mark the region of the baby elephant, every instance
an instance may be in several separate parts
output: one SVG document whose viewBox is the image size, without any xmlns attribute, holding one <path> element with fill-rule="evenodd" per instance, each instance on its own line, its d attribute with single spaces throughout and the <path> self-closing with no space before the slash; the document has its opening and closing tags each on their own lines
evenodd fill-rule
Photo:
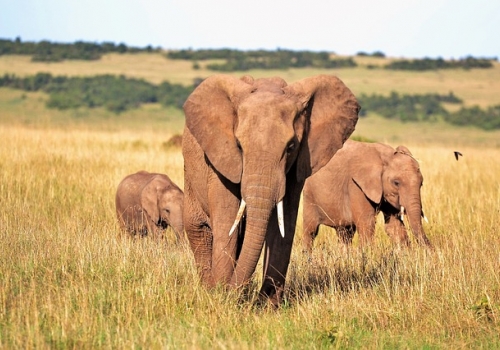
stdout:
<svg viewBox="0 0 500 350">
<path fill-rule="evenodd" d="M 395 149 L 385 144 L 359 142 L 348 140 L 344 145 L 324 167 L 306 180 L 303 193 L 303 249 L 310 253 L 320 224 L 335 228 L 342 243 L 351 244 L 356 228 L 360 235 L 360 242 L 362 246 L 372 241 L 374 235 L 376 215 L 381 211 L 384 216 L 386 233 L 396 242 L 405 245 L 409 245 L 409 240 L 402 216 L 407 213 L 410 228 L 419 243 L 430 247 L 430 243 L 423 229 L 421 219 L 424 215 L 422 209 L 420 191 L 423 179 L 418 162 L 406 147 L 400 146 Z"/>
<path fill-rule="evenodd" d="M 144 171 L 140 171 L 136 173 L 126 176 L 119 184 L 116 195 L 116 210 L 118 219 L 122 228 L 127 231 L 133 234 L 146 235 L 150 233 L 157 236 L 161 236 L 161 231 L 169 226 L 174 230 L 178 242 L 184 240 L 183 209 L 184 193 L 166 174 L 152 173 Z"/>
</svg>

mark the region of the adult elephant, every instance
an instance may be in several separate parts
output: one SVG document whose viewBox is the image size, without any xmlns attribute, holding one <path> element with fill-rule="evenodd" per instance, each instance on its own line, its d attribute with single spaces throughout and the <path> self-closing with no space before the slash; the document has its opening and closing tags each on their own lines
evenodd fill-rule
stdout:
<svg viewBox="0 0 500 350">
<path fill-rule="evenodd" d="M 186 231 L 202 281 L 207 285 L 226 284 L 233 288 L 245 285 L 253 274 L 265 243 L 263 284 L 259 295 L 268 298 L 274 305 L 278 305 L 282 297 L 292 246 L 301 191 L 306 178 L 323 167 L 354 130 L 360 108 L 353 94 L 337 77 L 326 75 L 320 75 L 304 79 L 289 85 L 281 78 L 254 79 L 247 75 L 240 79 L 225 75 L 214 75 L 205 80 L 191 93 L 184 106 L 186 124 L 183 136 L 183 149 L 185 176 L 185 194 L 184 217 Z"/>
<path fill-rule="evenodd" d="M 121 228 L 132 234 L 146 235 L 150 233 L 157 236 L 161 235 L 161 231 L 170 226 L 176 234 L 176 238 L 178 242 L 184 239 L 183 209 L 184 205 L 184 196 L 183 192 L 167 175 L 158 173 L 150 173 L 146 171 L 141 171 L 126 176 L 120 183 L 117 189 L 115 200 L 116 204 L 116 212 Z"/>
<path fill-rule="evenodd" d="M 407 214 L 411 230 L 420 244 L 430 246 L 430 242 L 423 229 L 421 221 L 423 215 L 420 190 L 424 180 L 418 162 L 406 147 L 400 146 L 395 149 L 387 145 L 379 143 L 365 143 L 348 140 L 340 151 L 319 171 L 306 180 L 303 193 L 303 247 L 305 251 L 311 252 L 314 239 L 317 235 L 320 224 L 335 228 L 340 240 L 346 244 L 351 244 L 356 228 L 360 235 L 361 246 L 371 242 L 374 235 L 376 215 L 381 211 L 384 216 L 386 233 L 396 242 L 403 245 L 409 245 L 409 240 L 402 216 Z"/>
</svg>

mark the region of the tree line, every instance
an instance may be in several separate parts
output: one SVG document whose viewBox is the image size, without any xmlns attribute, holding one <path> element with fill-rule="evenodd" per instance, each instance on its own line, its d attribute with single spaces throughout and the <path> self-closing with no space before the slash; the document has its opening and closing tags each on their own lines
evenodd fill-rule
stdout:
<svg viewBox="0 0 500 350">
<path fill-rule="evenodd" d="M 112 112 L 119 113 L 129 109 L 138 108 L 141 104 L 150 103 L 159 103 L 165 106 L 173 106 L 177 108 L 181 108 L 188 96 L 194 90 L 194 86 L 185 87 L 179 84 L 172 84 L 166 81 L 158 85 L 152 84 L 142 79 L 128 78 L 124 76 L 102 75 L 87 77 L 77 77 L 53 76 L 48 73 L 38 73 L 33 76 L 22 77 L 6 74 L 0 78 L 0 87 L 6 87 L 28 91 L 44 91 L 50 96 L 45 105 L 49 108 L 66 109 L 84 107 L 92 108 L 103 107 Z"/>
<path fill-rule="evenodd" d="M 107 53 L 126 53 L 149 52 L 155 52 L 161 50 L 158 48 L 154 48 L 150 45 L 144 48 L 130 47 L 122 43 L 117 45 L 112 42 L 95 43 L 80 41 L 73 43 L 56 43 L 48 41 L 32 42 L 23 42 L 19 37 L 14 40 L 4 39 L 0 39 L 0 55 L 31 55 L 32 61 L 51 62 L 59 62 L 65 60 L 97 60 Z"/>
<path fill-rule="evenodd" d="M 489 107 L 485 110 L 477 106 L 467 108 L 463 106 L 456 112 L 449 112 L 444 108 L 443 103 L 456 104 L 462 104 L 463 101 L 451 92 L 445 95 L 433 94 L 418 94 L 414 95 L 402 94 L 395 92 L 391 92 L 390 96 L 384 96 L 376 94 L 369 95 L 362 94 L 357 98 L 362 107 L 360 117 L 366 116 L 370 112 L 375 113 L 387 119 L 396 119 L 405 122 L 412 121 L 416 122 L 421 121 L 434 121 L 441 119 L 451 124 L 461 126 L 474 126 L 486 130 L 500 129 L 500 105 Z"/>
<path fill-rule="evenodd" d="M 445 60 L 441 58 L 434 59 L 428 58 L 409 60 L 400 60 L 394 61 L 384 66 L 385 69 L 398 70 L 423 71 L 445 69 L 455 69 L 459 68 L 468 70 L 474 68 L 493 68 L 493 62 L 497 58 L 476 58 L 468 55 L 467 57 L 456 60 Z"/>
<path fill-rule="evenodd" d="M 171 59 L 191 60 L 195 69 L 199 68 L 199 61 L 220 59 L 225 61 L 221 63 L 208 63 L 206 68 L 213 71 L 231 72 L 236 71 L 246 71 L 252 69 L 281 69 L 310 67 L 331 69 L 336 68 L 352 68 L 358 65 L 351 57 L 343 58 L 331 58 L 333 52 L 321 51 L 296 51 L 277 48 L 277 50 L 251 50 L 247 51 L 228 49 L 203 49 L 197 50 L 187 49 L 167 52 L 166 56 Z M 39 42 L 22 41 L 19 36 L 15 40 L 5 39 L 0 39 L 0 55 L 30 55 L 33 61 L 52 62 L 57 62 L 65 60 L 97 60 L 107 53 L 161 52 L 161 48 L 154 48 L 150 45 L 143 48 L 129 47 L 123 43 L 117 44 L 110 42 L 97 43 L 78 41 L 71 43 L 57 43 L 44 40 Z M 449 60 L 428 58 L 408 60 L 396 60 L 382 67 L 386 69 L 419 71 L 458 68 L 466 69 L 494 67 L 492 61 L 497 61 L 497 58 L 477 58 L 469 56 L 456 60 Z M 371 54 L 361 51 L 356 56 L 367 56 L 384 58 L 385 54 L 380 51 L 376 51 Z M 367 67 L 374 69 L 379 67 L 371 65 Z"/>
<path fill-rule="evenodd" d="M 64 109 L 84 107 L 90 108 L 103 107 L 112 112 L 119 113 L 130 109 L 137 108 L 142 104 L 151 103 L 159 103 L 165 106 L 172 106 L 180 109 L 192 91 L 203 79 L 197 78 L 190 87 L 165 81 L 158 85 L 152 84 L 142 79 L 128 78 L 124 76 L 102 75 L 82 77 L 53 76 L 48 73 L 38 73 L 32 76 L 20 77 L 7 74 L 0 78 L 0 87 L 4 87 L 29 91 L 42 91 L 50 95 L 46 103 L 48 108 Z M 443 104 L 455 104 L 462 105 L 463 101 L 451 92 L 447 94 L 420 94 L 410 95 L 393 92 L 388 96 L 377 94 L 368 95 L 362 94 L 357 97 L 362 107 L 359 117 L 363 117 L 370 113 L 375 113 L 385 118 L 399 120 L 404 122 L 413 121 L 434 121 L 440 119 L 455 125 L 471 125 L 487 130 L 500 129 L 500 105 L 490 107 L 485 110 L 476 106 L 468 108 L 462 106 L 458 111 L 452 113 L 447 111 Z"/>
<path fill-rule="evenodd" d="M 311 67 L 318 68 L 334 68 L 357 67 L 356 62 L 351 58 L 342 58 L 332 59 L 329 52 L 323 51 L 319 52 L 305 51 L 296 51 L 279 49 L 275 51 L 261 50 L 245 51 L 226 49 L 206 49 L 202 50 L 187 50 L 171 51 L 167 53 L 167 58 L 174 59 L 190 60 L 194 62 L 194 68 L 200 67 L 198 61 L 221 59 L 226 61 L 222 63 L 213 63 L 207 64 L 206 68 L 213 71 L 231 72 L 236 71 L 246 71 L 252 69 L 281 69 Z"/>
<path fill-rule="evenodd" d="M 177 51 L 171 51 L 166 54 L 168 58 L 173 59 L 192 60 L 194 68 L 199 68 L 199 61 L 214 60 L 224 60 L 224 63 L 210 63 L 205 66 L 209 70 L 226 72 L 245 71 L 252 69 L 281 69 L 310 67 L 317 68 L 349 68 L 358 67 L 357 63 L 351 57 L 345 58 L 331 58 L 331 53 L 324 51 L 317 52 L 309 51 L 298 51 L 277 49 L 276 51 L 262 50 L 246 51 L 226 49 L 206 49 L 196 50 L 186 49 Z M 441 58 L 428 58 L 408 60 L 397 60 L 383 66 L 383 68 L 393 70 L 401 70 L 420 71 L 444 69 L 453 69 L 492 68 L 497 58 L 477 58 L 470 56 L 456 60 L 445 60 Z M 356 54 L 361 57 L 366 56 L 384 58 L 385 54 L 379 50 L 370 54 L 361 51 Z M 367 67 L 374 69 L 379 67 L 371 65 Z"/>
</svg>

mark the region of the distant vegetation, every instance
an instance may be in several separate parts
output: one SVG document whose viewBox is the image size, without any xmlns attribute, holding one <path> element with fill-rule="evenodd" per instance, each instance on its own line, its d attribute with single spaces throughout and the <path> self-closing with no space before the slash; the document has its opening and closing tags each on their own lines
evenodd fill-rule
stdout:
<svg viewBox="0 0 500 350">
<path fill-rule="evenodd" d="M 222 72 L 245 71 L 252 69 L 277 69 L 300 68 L 308 67 L 325 69 L 352 68 L 358 65 L 351 57 L 341 58 L 331 58 L 331 52 L 323 51 L 297 51 L 282 49 L 272 50 L 251 50 L 247 51 L 228 49 L 202 49 L 198 50 L 184 49 L 185 50 L 169 51 L 166 56 L 171 59 L 193 60 L 193 68 L 199 69 L 199 61 L 212 60 L 225 60 L 220 63 L 210 63 L 205 66 L 209 70 Z M 150 45 L 144 48 L 129 47 L 122 43 L 117 45 L 112 42 L 95 43 L 80 41 L 73 43 L 54 43 L 49 41 L 31 42 L 23 42 L 19 37 L 14 40 L 6 39 L 0 39 L 0 55 L 30 55 L 33 61 L 56 62 L 66 60 L 99 60 L 103 54 L 112 53 L 160 52 L 161 48 L 154 48 Z M 408 60 L 396 60 L 384 66 L 385 69 L 418 71 L 459 68 L 465 69 L 480 68 L 491 68 L 496 58 L 476 58 L 468 55 L 468 57 L 456 60 L 449 60 L 428 58 Z M 385 58 L 385 54 L 380 51 L 369 53 L 361 51 L 355 55 L 360 57 L 367 56 Z M 372 69 L 378 67 L 370 65 Z"/>
<path fill-rule="evenodd" d="M 102 75 L 90 77 L 76 77 L 54 76 L 48 73 L 39 73 L 35 75 L 22 78 L 7 74 L 0 78 L 0 87 L 7 87 L 29 91 L 43 91 L 49 94 L 49 98 L 47 102 L 47 107 L 61 109 L 84 107 L 103 107 L 116 113 L 122 112 L 128 109 L 139 107 L 142 103 L 160 103 L 165 106 L 172 106 L 181 108 L 188 95 L 193 91 L 193 86 L 188 87 L 167 82 L 155 85 L 140 79 L 127 78 L 123 76 Z"/>
<path fill-rule="evenodd" d="M 431 121 L 433 117 L 447 115 L 448 113 L 441 103 L 444 102 L 455 104 L 461 104 L 462 100 L 456 96 L 451 92 L 447 95 L 432 94 L 418 95 L 411 95 L 405 94 L 401 95 L 396 92 L 392 92 L 388 97 L 376 94 L 369 96 L 362 94 L 358 99 L 362 107 L 361 116 L 365 115 L 369 112 L 374 112 L 388 119 L 398 119 L 402 121 Z"/>
<path fill-rule="evenodd" d="M 493 66 L 492 61 L 497 59 L 495 58 L 475 58 L 471 56 L 457 60 L 445 60 L 441 58 L 434 59 L 428 58 L 409 60 L 399 60 L 388 64 L 383 68 L 395 70 L 407 70 L 420 71 L 446 69 L 455 69 L 459 68 L 463 69 L 482 68 L 492 68 Z"/>
<path fill-rule="evenodd" d="M 362 107 L 360 115 L 361 117 L 365 116 L 368 112 L 376 113 L 388 119 L 397 119 L 404 122 L 411 121 L 434 121 L 438 119 L 442 119 L 451 124 L 462 126 L 471 125 L 486 130 L 500 129 L 500 105 L 492 107 L 484 110 L 476 106 L 470 108 L 462 107 L 459 111 L 452 113 L 448 112 L 444 107 L 442 103 L 456 104 L 462 104 L 462 100 L 456 96 L 451 92 L 447 95 L 432 94 L 418 95 L 409 95 L 405 94 L 401 95 L 396 92 L 392 92 L 388 97 L 376 94 L 368 96 L 363 93 L 358 99 Z"/>
<path fill-rule="evenodd" d="M 384 58 L 387 56 L 381 51 L 376 51 L 370 54 L 363 51 L 361 51 L 356 54 L 356 55 L 362 57 L 373 57 Z"/>
<path fill-rule="evenodd" d="M 165 106 L 181 107 L 194 88 L 202 79 L 197 77 L 191 86 L 186 86 L 165 82 L 155 85 L 144 80 L 110 75 L 102 75 L 90 77 L 77 77 L 53 76 L 48 73 L 39 73 L 33 76 L 19 77 L 12 74 L 6 74 L 0 78 L 0 86 L 30 91 L 43 91 L 48 94 L 47 107 L 61 109 L 84 107 L 90 108 L 103 107 L 116 113 L 135 108 L 146 103 L 159 103 Z M 472 125 L 486 130 L 500 129 L 500 105 L 482 109 L 476 106 L 468 108 L 462 106 L 457 112 L 448 112 L 443 103 L 462 105 L 462 100 L 450 92 L 448 95 L 428 94 L 424 95 L 401 95 L 393 91 L 388 97 L 376 94 L 358 96 L 362 106 L 362 116 L 368 113 L 376 113 L 386 118 L 404 121 L 424 121 L 443 120 L 456 125 Z M 356 62 L 351 58 L 336 58 L 328 52 L 298 51 L 278 49 L 274 51 L 262 50 L 246 51 L 226 49 L 210 49 L 194 50 L 189 49 L 167 52 L 167 58 L 192 61 L 195 69 L 199 68 L 199 62 L 210 60 L 206 65 L 206 69 L 222 72 L 245 71 L 252 69 L 282 69 L 312 67 L 321 69 L 356 67 Z M 147 52 L 160 51 L 149 46 L 143 49 L 128 47 L 124 44 L 76 42 L 72 44 L 52 43 L 48 41 L 34 42 L 22 42 L 19 37 L 14 40 L 0 39 L 0 55 L 16 54 L 21 55 L 31 55 L 34 61 L 58 61 L 70 59 L 96 60 L 106 53 L 115 52 L 120 53 Z M 490 68 L 495 58 L 481 58 L 467 57 L 457 60 L 430 59 L 399 60 L 386 64 L 384 69 L 417 71 L 456 68 L 454 69 Z M 384 58 L 385 54 L 379 50 L 369 54 L 361 51 L 355 55 L 359 57 L 366 56 Z"/>
<path fill-rule="evenodd" d="M 129 47 L 122 43 L 116 45 L 111 42 L 105 42 L 101 44 L 79 41 L 72 43 L 54 43 L 49 41 L 31 42 L 23 42 L 19 37 L 14 40 L 4 39 L 0 39 L 0 55 L 27 55 L 31 56 L 33 61 L 53 62 L 57 62 L 65 60 L 97 60 L 101 58 L 103 54 L 110 53 L 125 53 L 148 52 L 159 51 L 150 46 L 143 48 Z"/>
<path fill-rule="evenodd" d="M 329 52 L 296 51 L 279 49 L 275 51 L 260 50 L 252 51 L 245 51 L 226 49 L 205 49 L 203 50 L 181 50 L 168 52 L 167 57 L 171 59 L 193 60 L 195 68 L 199 68 L 199 61 L 219 59 L 226 60 L 222 63 L 212 63 L 205 65 L 208 70 L 229 72 L 238 71 L 246 71 L 252 69 L 281 69 L 310 67 L 327 69 L 336 68 L 352 68 L 358 65 L 352 58 L 332 58 Z M 441 58 L 434 59 L 428 58 L 409 60 L 397 60 L 382 67 L 386 69 L 418 71 L 459 68 L 463 69 L 482 68 L 489 68 L 493 67 L 492 61 L 496 61 L 496 58 L 475 58 L 471 56 L 456 60 L 445 60 Z M 360 57 L 366 56 L 384 58 L 385 54 L 379 50 L 370 54 L 362 51 L 355 54 Z M 378 68 L 371 64 L 368 68 Z"/>
<path fill-rule="evenodd" d="M 159 103 L 165 106 L 171 106 L 181 108 L 188 96 L 201 81 L 199 78 L 189 86 L 165 82 L 155 85 L 141 79 L 126 78 L 125 76 L 101 75 L 90 77 L 76 77 L 54 76 L 48 73 L 39 73 L 33 76 L 22 77 L 6 74 L 0 78 L 0 87 L 6 87 L 28 91 L 44 91 L 50 95 L 46 106 L 50 108 L 63 109 L 83 107 L 93 108 L 102 107 L 116 113 L 135 108 L 146 103 Z M 500 105 L 484 110 L 476 106 L 469 108 L 462 107 L 458 112 L 450 113 L 444 108 L 443 103 L 456 104 L 462 104 L 462 100 L 451 92 L 446 95 L 433 94 L 417 95 L 401 95 L 393 91 L 389 96 L 361 94 L 358 98 L 362 107 L 361 118 L 368 113 L 375 113 L 389 119 L 397 119 L 404 122 L 409 121 L 434 121 L 440 119 L 455 125 L 472 125 L 487 130 L 500 129 Z"/>
<path fill-rule="evenodd" d="M 245 51 L 225 49 L 215 50 L 206 49 L 208 50 L 188 50 L 172 51 L 166 54 L 169 59 L 177 59 L 190 60 L 194 62 L 217 59 L 222 59 L 226 62 L 207 64 L 206 68 L 210 70 L 227 72 L 234 71 L 246 71 L 252 69 L 281 69 L 311 67 L 318 68 L 349 68 L 358 66 L 352 58 L 344 58 L 332 59 L 329 52 L 296 51 L 279 49 L 275 51 L 260 50 L 252 51 Z"/>
<path fill-rule="evenodd" d="M 458 112 L 447 114 L 444 119 L 448 122 L 455 125 L 464 126 L 468 126 L 472 125 L 480 128 L 485 130 L 489 130 L 500 129 L 500 105 L 495 105 L 497 106 L 488 107 L 488 110 L 484 110 L 477 106 L 466 108 L 462 107 Z"/>
</svg>

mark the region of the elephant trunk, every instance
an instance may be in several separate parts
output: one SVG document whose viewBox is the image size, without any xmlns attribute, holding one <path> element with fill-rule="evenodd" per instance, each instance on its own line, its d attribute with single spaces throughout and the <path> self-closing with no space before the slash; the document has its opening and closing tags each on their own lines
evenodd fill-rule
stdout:
<svg viewBox="0 0 500 350">
<path fill-rule="evenodd" d="M 262 251 L 266 236 L 271 215 L 277 202 L 276 187 L 276 176 L 267 176 L 260 174 L 255 174 L 242 179 L 242 195 L 243 199 L 246 203 L 246 223 L 244 240 L 238 260 L 230 282 L 231 286 L 240 286 L 248 281 L 254 272 Z"/>
<path fill-rule="evenodd" d="M 179 242 L 183 240 L 184 238 L 184 224 L 182 220 L 178 221 L 174 221 L 171 226 L 177 238 L 177 242 Z"/>
<path fill-rule="evenodd" d="M 423 215 L 421 202 L 419 197 L 409 202 L 405 209 L 407 215 L 411 230 L 416 239 L 419 244 L 429 246 L 430 243 L 424 232 L 421 219 Z"/>
</svg>

